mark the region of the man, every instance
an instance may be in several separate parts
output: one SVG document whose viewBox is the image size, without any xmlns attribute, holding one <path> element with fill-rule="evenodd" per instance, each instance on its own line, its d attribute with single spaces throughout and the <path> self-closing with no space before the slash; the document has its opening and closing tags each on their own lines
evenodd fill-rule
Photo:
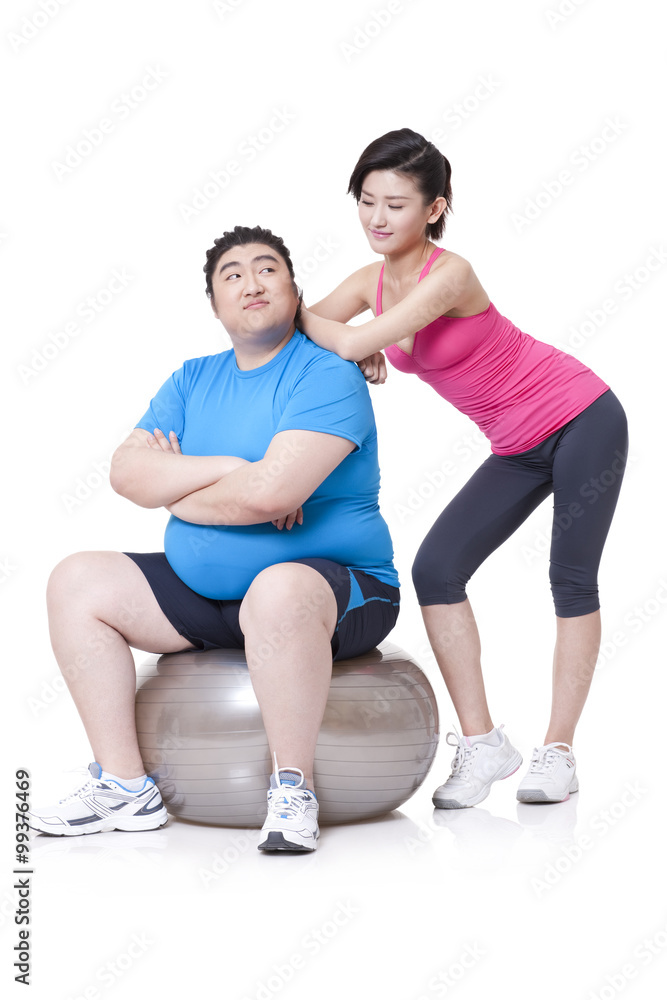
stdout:
<svg viewBox="0 0 667 1000">
<path fill-rule="evenodd" d="M 144 774 L 134 723 L 135 671 L 130 647 L 164 653 L 196 648 L 244 647 L 275 765 L 260 850 L 314 850 L 319 833 L 313 775 L 314 752 L 330 684 L 332 658 L 357 656 L 381 642 L 396 622 L 399 597 L 389 534 L 378 507 L 379 476 L 374 418 L 363 376 L 355 365 L 317 347 L 295 328 L 300 303 L 291 260 L 282 240 L 266 229 L 238 227 L 222 236 L 207 253 L 207 290 L 214 313 L 231 337 L 233 350 L 187 362 L 160 389 L 143 418 L 112 458 L 111 481 L 114 490 L 142 507 L 166 507 L 172 515 L 165 531 L 165 553 L 88 552 L 70 556 L 56 567 L 49 582 L 48 605 L 53 648 L 85 727 L 95 757 L 87 784 L 54 807 L 32 811 L 31 827 L 46 833 L 68 835 L 116 829 L 151 829 L 166 823 L 167 815 L 154 782 Z"/>
</svg>

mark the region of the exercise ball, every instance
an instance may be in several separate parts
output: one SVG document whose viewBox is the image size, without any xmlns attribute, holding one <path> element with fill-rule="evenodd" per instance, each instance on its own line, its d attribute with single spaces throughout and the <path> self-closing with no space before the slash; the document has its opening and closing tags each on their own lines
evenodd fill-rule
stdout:
<svg viewBox="0 0 667 1000">
<path fill-rule="evenodd" d="M 177 817 L 216 825 L 248 828 L 262 825 L 266 816 L 266 797 L 272 766 L 267 739 L 243 650 L 220 649 L 205 651 L 189 651 L 150 657 L 138 669 L 136 716 L 139 744 L 146 771 L 156 780 L 168 811 Z M 439 741 L 438 706 L 430 683 L 418 664 L 396 645 L 385 643 L 362 656 L 334 663 L 328 700 L 317 744 L 314 767 L 314 779 L 322 823 L 339 823 L 380 815 L 399 807 L 420 787 L 431 767 Z M 290 766 L 287 759 L 278 765 Z"/>
</svg>

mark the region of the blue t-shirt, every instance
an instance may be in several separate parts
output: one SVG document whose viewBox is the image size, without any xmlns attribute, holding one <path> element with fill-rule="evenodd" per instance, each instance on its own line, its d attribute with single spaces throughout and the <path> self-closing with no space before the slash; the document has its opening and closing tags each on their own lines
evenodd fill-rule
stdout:
<svg viewBox="0 0 667 1000">
<path fill-rule="evenodd" d="M 389 531 L 378 507 L 379 475 L 375 421 L 366 382 L 357 366 L 315 345 L 298 330 L 277 355 L 265 365 L 249 370 L 239 370 L 233 350 L 188 361 L 165 382 L 137 426 L 149 431 L 159 428 L 167 436 L 172 429 L 177 435 L 184 455 L 234 455 L 255 463 L 263 457 L 275 433 L 293 429 L 316 431 L 346 438 L 356 446 L 303 504 L 304 523 L 279 532 L 272 524 L 207 526 L 191 524 L 172 515 L 167 525 L 164 542 L 167 559 L 176 573 L 189 587 L 204 596 L 221 599 L 241 599 L 258 573 L 269 565 L 305 557 L 322 557 L 370 574 L 387 583 L 398 586 Z"/>
</svg>

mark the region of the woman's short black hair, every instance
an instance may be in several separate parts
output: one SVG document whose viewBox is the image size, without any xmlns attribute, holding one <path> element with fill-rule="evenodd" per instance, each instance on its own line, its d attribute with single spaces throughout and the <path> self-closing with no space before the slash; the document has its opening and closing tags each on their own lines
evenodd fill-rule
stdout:
<svg viewBox="0 0 667 1000">
<path fill-rule="evenodd" d="M 261 244 L 269 246 L 281 255 L 287 266 L 299 299 L 295 322 L 299 322 L 302 297 L 301 290 L 296 286 L 295 274 L 289 251 L 282 238 L 274 235 L 270 230 L 259 226 L 251 227 L 237 226 L 231 231 L 225 231 L 221 237 L 214 240 L 214 245 L 206 253 L 206 263 L 204 267 L 206 278 L 206 294 L 214 302 L 212 279 L 217 263 L 223 254 L 234 247 L 242 246 L 250 244 Z"/>
<path fill-rule="evenodd" d="M 451 164 L 435 145 L 413 130 L 404 128 L 386 133 L 369 144 L 361 155 L 351 175 L 348 190 L 359 203 L 364 180 L 367 174 L 376 170 L 389 170 L 404 174 L 413 180 L 427 205 L 439 197 L 445 197 L 447 204 L 441 216 L 433 223 L 427 224 L 426 234 L 429 239 L 438 240 L 445 230 L 446 216 L 452 209 Z"/>
</svg>

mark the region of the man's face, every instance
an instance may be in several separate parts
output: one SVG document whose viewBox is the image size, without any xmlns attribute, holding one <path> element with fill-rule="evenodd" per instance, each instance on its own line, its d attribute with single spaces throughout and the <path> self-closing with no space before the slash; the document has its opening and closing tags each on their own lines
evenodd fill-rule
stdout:
<svg viewBox="0 0 667 1000">
<path fill-rule="evenodd" d="M 213 298 L 212 305 L 214 312 L 232 338 L 252 339 L 253 334 L 277 334 L 284 336 L 292 327 L 298 304 L 298 296 L 286 263 L 276 250 L 264 244 L 249 244 L 229 249 L 218 261 L 212 279 Z"/>
</svg>

